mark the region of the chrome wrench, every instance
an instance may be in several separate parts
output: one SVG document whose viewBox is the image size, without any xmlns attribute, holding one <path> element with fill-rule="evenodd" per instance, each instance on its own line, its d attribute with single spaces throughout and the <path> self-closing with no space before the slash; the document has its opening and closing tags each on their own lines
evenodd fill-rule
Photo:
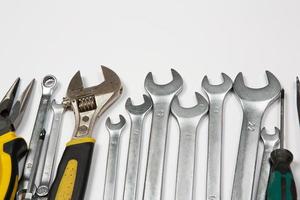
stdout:
<svg viewBox="0 0 300 200">
<path fill-rule="evenodd" d="M 177 95 L 174 99 L 171 106 L 171 110 L 177 121 L 180 129 L 180 133 L 179 148 L 178 157 L 177 174 L 176 185 L 175 200 L 193 200 L 193 191 L 195 160 L 196 139 L 197 129 L 199 123 L 203 116 L 207 113 L 208 109 L 208 103 L 203 96 L 196 92 L 197 103 L 194 107 L 188 108 L 183 108 L 180 104 Z"/>
<path fill-rule="evenodd" d="M 29 151 L 26 159 L 22 178 L 20 182 L 19 187 L 17 194 L 17 199 L 31 198 L 36 188 L 29 188 L 29 184 L 33 182 L 36 176 L 37 170 L 33 169 L 34 163 L 38 159 L 40 159 L 35 156 L 39 154 L 38 149 L 38 144 L 40 140 L 40 135 L 44 129 L 44 125 L 46 116 L 51 100 L 52 95 L 56 87 L 57 79 L 52 75 L 47 75 L 42 82 L 42 95 L 39 106 L 34 126 L 29 146 Z"/>
<path fill-rule="evenodd" d="M 124 189 L 123 200 L 136 200 L 137 198 L 138 176 L 140 160 L 140 156 L 141 146 L 143 134 L 143 122 L 145 117 L 150 111 L 152 107 L 152 102 L 149 96 L 143 95 L 144 103 L 140 105 L 133 105 L 130 97 L 126 102 L 125 107 L 130 117 L 131 121 L 130 137 L 127 161 L 127 165 L 125 179 L 125 184 Z"/>
<path fill-rule="evenodd" d="M 146 176 L 144 188 L 143 199 L 146 200 L 161 200 L 162 196 L 163 186 L 163 178 L 164 164 L 166 145 L 167 136 L 168 120 L 169 119 L 171 103 L 175 95 L 179 93 L 182 89 L 183 84 L 183 80 L 179 73 L 172 69 L 173 80 L 169 83 L 164 85 L 158 85 L 154 83 L 151 71 L 146 77 L 144 85 L 152 100 L 153 104 L 153 113 L 151 130 L 146 171 Z"/>
<path fill-rule="evenodd" d="M 243 108 L 243 121 L 241 133 L 240 138 L 239 147 L 234 178 L 233 188 L 232 193 L 232 200 L 251 200 L 254 196 L 253 191 L 255 176 L 256 163 L 257 157 L 258 145 L 260 137 L 260 132 L 262 119 L 264 115 L 266 109 L 279 97 L 281 88 L 280 84 L 278 80 L 271 72 L 268 71 L 266 72 L 269 83 L 265 88 L 255 89 L 247 87 L 244 82 L 242 73 L 238 74 L 234 82 L 233 87 L 236 94 L 240 101 Z"/>
<path fill-rule="evenodd" d="M 211 85 L 208 80 L 207 76 L 205 76 L 202 82 L 202 87 L 208 97 L 210 106 L 209 115 L 208 141 L 207 166 L 207 171 L 206 200 L 221 200 L 221 186 L 222 148 L 223 122 L 223 109 L 224 101 L 227 95 L 232 88 L 232 80 L 226 74 L 222 73 L 222 75 L 224 82 L 219 85 Z"/>
<path fill-rule="evenodd" d="M 51 131 L 49 135 L 48 136 L 48 143 L 45 152 L 45 158 L 44 165 L 43 165 L 40 177 L 40 182 L 36 191 L 36 195 L 39 197 L 45 197 L 47 196 L 50 189 L 50 185 L 53 179 L 53 174 L 55 157 L 59 138 L 60 138 L 60 130 L 62 119 L 63 114 L 65 110 L 63 104 L 57 104 L 55 100 L 53 100 L 52 103 L 51 107 L 53 114 L 52 120 Z"/>
<path fill-rule="evenodd" d="M 121 134 L 125 126 L 126 122 L 125 118 L 121 115 L 120 116 L 119 114 L 120 122 L 116 124 L 112 124 L 110 118 L 107 118 L 106 122 L 106 126 L 109 132 L 109 145 L 107 161 L 105 183 L 104 196 L 103 200 L 114 200 L 115 198 L 117 175 L 118 167 L 119 147 Z"/>
<path fill-rule="evenodd" d="M 264 145 L 264 148 L 262 160 L 260 172 L 258 186 L 257 194 L 255 200 L 265 200 L 266 198 L 266 193 L 270 172 L 271 167 L 270 162 L 270 156 L 272 151 L 279 148 L 280 140 L 280 130 L 277 128 L 275 128 L 275 134 L 269 134 L 267 133 L 265 128 L 263 128 L 260 135 Z"/>
</svg>

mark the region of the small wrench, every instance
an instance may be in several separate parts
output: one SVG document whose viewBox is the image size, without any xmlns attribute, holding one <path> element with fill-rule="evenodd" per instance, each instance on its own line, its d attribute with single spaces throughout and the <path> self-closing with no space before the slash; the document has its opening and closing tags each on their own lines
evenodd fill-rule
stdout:
<svg viewBox="0 0 300 200">
<path fill-rule="evenodd" d="M 48 141 L 46 149 L 44 152 L 45 153 L 45 157 L 44 164 L 41 171 L 40 170 L 41 175 L 37 177 L 40 177 L 40 181 L 37 189 L 36 194 L 38 198 L 45 197 L 47 196 L 50 189 L 50 185 L 52 181 L 53 177 L 54 164 L 58 142 L 58 141 L 60 137 L 60 130 L 63 114 L 65 110 L 63 104 L 58 104 L 54 99 L 52 102 L 51 108 L 53 112 L 52 122 L 50 134 L 48 134 Z"/>
<path fill-rule="evenodd" d="M 116 124 L 112 124 L 111 119 L 107 117 L 106 124 L 106 128 L 108 129 L 109 133 L 109 145 L 107 161 L 106 172 L 105 185 L 104 196 L 103 200 L 114 200 L 116 195 L 115 192 L 118 167 L 118 163 L 119 147 L 121 134 L 125 126 L 126 121 L 124 117 L 120 115 L 119 114 L 120 122 Z"/>
<path fill-rule="evenodd" d="M 124 191 L 123 200 L 137 200 L 138 174 L 139 170 L 140 158 L 141 145 L 143 134 L 143 122 L 145 117 L 150 111 L 152 107 L 152 103 L 151 99 L 147 95 L 143 95 L 144 103 L 140 105 L 133 105 L 130 97 L 126 102 L 125 107 L 130 117 L 131 121 L 131 125 L 129 145 L 127 161 L 127 166 L 126 171 Z"/>
<path fill-rule="evenodd" d="M 234 82 L 233 87 L 236 94 L 240 101 L 243 108 L 243 121 L 241 133 L 240 138 L 239 147 L 234 178 L 233 188 L 232 193 L 232 200 L 251 200 L 254 196 L 253 192 L 254 188 L 257 155 L 260 136 L 261 124 L 265 111 L 280 95 L 281 87 L 279 82 L 277 78 L 270 72 L 266 71 L 267 78 L 269 84 L 263 88 L 255 89 L 247 87 L 244 82 L 242 73 L 238 74 Z"/>
<path fill-rule="evenodd" d="M 51 102 L 51 98 L 54 91 L 57 83 L 57 79 L 52 75 L 48 75 L 43 79 L 42 86 L 42 95 L 39 106 L 31 138 L 29 147 L 29 151 L 26 160 L 22 178 L 20 182 L 19 187 L 17 194 L 17 199 L 24 199 L 27 195 L 27 197 L 31 197 L 34 193 L 36 188 L 29 188 L 31 184 L 35 182 L 35 179 L 37 171 L 34 167 L 35 166 L 34 162 L 39 162 L 39 156 L 35 156 L 40 153 L 38 149 L 38 144 L 40 140 L 40 135 L 45 127 L 44 123 L 46 118 L 46 115 L 49 109 L 49 106 Z"/>
<path fill-rule="evenodd" d="M 264 145 L 264 148 L 262 160 L 260 172 L 258 186 L 257 195 L 255 199 L 258 200 L 265 200 L 266 198 L 266 193 L 270 172 L 271 167 L 270 162 L 270 156 L 272 151 L 279 148 L 280 140 L 280 131 L 279 129 L 275 127 L 275 134 L 269 134 L 267 133 L 265 128 L 263 128 L 260 135 Z"/>
<path fill-rule="evenodd" d="M 197 104 L 193 107 L 189 108 L 185 108 L 180 105 L 177 95 L 174 99 L 171 106 L 171 110 L 177 121 L 180 129 L 180 136 L 178 158 L 177 174 L 175 200 L 192 200 L 193 198 L 194 169 L 195 163 L 196 136 L 197 132 L 197 128 L 202 117 L 207 113 L 208 109 L 208 103 L 203 96 L 196 92 Z"/>
<path fill-rule="evenodd" d="M 172 69 L 172 73 L 173 79 L 170 83 L 163 85 L 158 85 L 154 83 L 151 71 L 146 77 L 144 85 L 152 100 L 153 104 L 153 113 L 151 130 L 146 171 L 146 176 L 144 188 L 143 199 L 146 200 L 161 200 L 162 196 L 163 186 L 163 179 L 164 163 L 166 146 L 167 134 L 168 123 L 170 112 L 171 103 L 175 95 L 179 93 L 182 89 L 183 84 L 183 80 L 179 73 Z"/>
<path fill-rule="evenodd" d="M 224 81 L 221 85 L 211 85 L 208 80 L 207 76 L 205 76 L 202 82 L 202 87 L 208 97 L 210 106 L 209 117 L 208 140 L 207 168 L 207 177 L 206 200 L 221 200 L 221 185 L 222 153 L 223 117 L 223 109 L 224 101 L 227 95 L 232 88 L 232 81 L 229 76 L 222 72 L 222 76 Z"/>
</svg>

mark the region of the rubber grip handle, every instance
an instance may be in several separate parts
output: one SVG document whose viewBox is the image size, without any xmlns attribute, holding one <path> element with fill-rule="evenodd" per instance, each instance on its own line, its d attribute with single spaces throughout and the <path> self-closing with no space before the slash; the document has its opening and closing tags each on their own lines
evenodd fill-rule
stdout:
<svg viewBox="0 0 300 200">
<path fill-rule="evenodd" d="M 87 185 L 94 147 L 95 139 L 91 138 L 82 138 L 80 139 L 73 139 L 68 143 L 58 167 L 57 173 L 54 181 L 49 192 L 49 200 L 83 200 L 85 193 Z"/>
<path fill-rule="evenodd" d="M 285 149 L 276 149 L 278 150 L 274 150 L 271 154 L 271 165 L 272 165 L 267 191 L 267 200 L 297 200 L 297 195 L 296 186 L 290 165 L 293 160 L 293 154 L 289 151 Z"/>
<path fill-rule="evenodd" d="M 19 169 L 18 165 L 20 160 L 26 155 L 27 151 L 27 146 L 26 141 L 22 138 L 16 137 L 15 132 L 9 132 L 0 136 L 0 199 L 7 200 L 11 200 L 15 199 L 15 197 L 17 190 L 19 178 Z"/>
</svg>

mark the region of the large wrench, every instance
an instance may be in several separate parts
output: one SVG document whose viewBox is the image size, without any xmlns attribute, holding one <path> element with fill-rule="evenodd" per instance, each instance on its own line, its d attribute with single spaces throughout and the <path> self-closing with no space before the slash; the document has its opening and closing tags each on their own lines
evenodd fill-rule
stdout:
<svg viewBox="0 0 300 200">
<path fill-rule="evenodd" d="M 35 181 L 37 170 L 37 164 L 34 164 L 34 162 L 38 162 L 40 150 L 37 149 L 39 148 L 40 134 L 43 132 L 45 119 L 51 102 L 51 97 L 53 93 L 56 86 L 57 80 L 54 76 L 50 75 L 44 77 L 42 84 L 42 95 L 39 106 L 34 126 L 31 138 L 29 147 L 29 151 L 26 159 L 22 178 L 20 182 L 19 187 L 17 194 L 17 199 L 31 198 L 35 191 Z"/>
<path fill-rule="evenodd" d="M 146 175 L 143 198 L 145 200 L 161 200 L 162 196 L 163 187 L 163 180 L 164 162 L 166 146 L 167 135 L 168 121 L 170 113 L 170 109 L 171 103 L 175 95 L 179 93 L 182 90 L 183 80 L 179 73 L 172 69 L 173 81 L 165 85 L 158 85 L 154 83 L 151 71 L 147 76 L 145 80 L 145 88 L 151 97 L 153 104 L 153 113 L 151 130 L 148 154 L 147 166 L 146 171 Z"/>
<path fill-rule="evenodd" d="M 281 88 L 280 84 L 277 78 L 270 72 L 266 71 L 267 76 L 269 84 L 263 88 L 257 89 L 250 88 L 246 86 L 244 82 L 242 73 L 238 74 L 233 85 L 234 90 L 240 101 L 243 108 L 243 121 L 240 139 L 235 172 L 234 179 L 232 195 L 232 200 L 250 200 L 254 197 L 253 191 L 257 156 L 259 139 L 260 139 L 260 132 L 262 119 L 266 109 L 279 97 Z"/>
<path fill-rule="evenodd" d="M 130 117 L 131 121 L 130 137 L 127 161 L 127 165 L 125 179 L 125 184 L 124 189 L 123 200 L 136 200 L 137 198 L 138 174 L 140 161 L 140 157 L 141 145 L 143 134 L 143 122 L 145 117 L 150 111 L 152 107 L 152 102 L 149 96 L 143 95 L 144 103 L 139 105 L 133 105 L 130 97 L 126 102 L 125 107 Z"/>
<path fill-rule="evenodd" d="M 222 75 L 224 82 L 219 85 L 211 85 L 208 80 L 207 76 L 205 76 L 202 82 L 202 87 L 208 97 L 210 106 L 209 115 L 208 141 L 207 167 L 207 177 L 206 200 L 220 200 L 222 195 L 221 194 L 221 182 L 222 152 L 223 118 L 223 107 L 224 101 L 228 93 L 232 88 L 232 80 L 226 74 L 222 73 Z"/>
<path fill-rule="evenodd" d="M 120 116 L 119 114 L 120 122 L 116 124 L 112 124 L 111 119 L 107 118 L 106 122 L 106 126 L 109 132 L 109 145 L 107 161 L 106 172 L 105 185 L 104 196 L 103 200 L 114 200 L 116 195 L 116 183 L 118 167 L 118 160 L 120 140 L 121 134 L 125 126 L 126 122 L 125 118 L 121 115 Z"/>
<path fill-rule="evenodd" d="M 265 128 L 263 128 L 260 135 L 264 144 L 264 148 L 261 166 L 259 178 L 257 194 L 255 200 L 265 200 L 266 198 L 266 193 L 270 172 L 271 167 L 270 162 L 270 156 L 272 151 L 279 148 L 280 141 L 280 137 L 279 136 L 280 130 L 277 128 L 275 128 L 275 134 L 269 134 L 267 133 Z"/>
<path fill-rule="evenodd" d="M 194 107 L 188 108 L 181 107 L 177 95 L 174 99 L 171 106 L 171 110 L 177 121 L 180 129 L 180 135 L 179 148 L 178 159 L 177 174 L 176 187 L 175 200 L 192 200 L 193 198 L 194 169 L 195 163 L 196 136 L 197 132 L 197 128 L 202 117 L 207 113 L 208 109 L 208 103 L 203 96 L 196 92 L 197 103 Z"/>
</svg>

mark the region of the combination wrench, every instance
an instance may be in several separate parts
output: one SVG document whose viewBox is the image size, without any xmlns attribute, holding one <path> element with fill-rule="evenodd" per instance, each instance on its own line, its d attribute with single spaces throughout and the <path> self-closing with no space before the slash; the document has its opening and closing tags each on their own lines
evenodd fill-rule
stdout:
<svg viewBox="0 0 300 200">
<path fill-rule="evenodd" d="M 104 195 L 103 200 L 114 200 L 116 195 L 115 191 L 117 178 L 119 150 L 120 140 L 121 134 L 125 126 L 126 122 L 125 118 L 121 115 L 120 116 L 119 114 L 120 122 L 116 124 L 112 124 L 111 119 L 107 117 L 106 123 L 106 127 L 109 133 L 109 146 L 107 160 L 106 173 L 105 184 Z"/>
<path fill-rule="evenodd" d="M 131 98 L 128 98 L 126 102 L 125 107 L 130 117 L 131 121 L 130 135 L 128 152 L 126 172 L 125 179 L 125 184 L 124 189 L 123 200 L 136 200 L 137 198 L 138 176 L 140 160 L 140 156 L 141 146 L 143 134 L 143 122 L 145 117 L 151 110 L 152 106 L 152 102 L 149 96 L 143 95 L 144 103 L 137 105 L 132 104 Z"/>
<path fill-rule="evenodd" d="M 266 192 L 271 168 L 270 161 L 270 156 L 272 151 L 279 148 L 280 140 L 280 130 L 277 128 L 275 128 L 275 133 L 273 134 L 269 134 L 267 133 L 265 128 L 263 128 L 260 134 L 262 140 L 264 145 L 263 157 L 262 158 L 260 173 L 259 177 L 257 194 L 255 200 L 265 200 L 266 198 Z"/>
<path fill-rule="evenodd" d="M 17 194 L 17 199 L 31 199 L 36 189 L 35 186 L 35 181 L 37 170 L 37 166 L 34 162 L 39 162 L 39 158 L 38 156 L 40 153 L 39 147 L 39 143 L 41 143 L 41 136 L 45 127 L 45 121 L 51 100 L 52 95 L 56 87 L 57 81 L 55 77 L 51 75 L 47 75 L 42 82 L 42 96 L 40 101 L 38 110 L 33 130 L 29 146 L 29 151 L 26 159 L 22 178 L 20 182 L 19 187 Z"/>
<path fill-rule="evenodd" d="M 243 109 L 243 120 L 236 165 L 231 200 L 250 200 L 254 198 L 255 194 L 253 194 L 255 182 L 255 175 L 257 158 L 258 146 L 260 137 L 261 123 L 266 109 L 280 96 L 281 86 L 277 78 L 270 72 L 266 71 L 268 81 L 268 85 L 263 88 L 255 89 L 247 87 L 244 82 L 242 73 L 239 73 L 234 81 L 233 88 L 236 94 L 239 99 Z"/>
<path fill-rule="evenodd" d="M 209 117 L 208 140 L 207 167 L 206 200 L 221 200 L 221 186 L 222 154 L 222 146 L 223 124 L 223 109 L 224 101 L 227 95 L 232 88 L 232 80 L 226 74 L 222 73 L 223 83 L 219 85 L 211 85 L 208 80 L 208 76 L 205 76 L 202 82 L 202 87 L 208 97 L 209 101 Z"/>
<path fill-rule="evenodd" d="M 149 146 L 145 181 L 143 197 L 144 200 L 161 200 L 162 196 L 163 187 L 163 179 L 164 163 L 166 146 L 167 134 L 168 122 L 170 113 L 170 109 L 171 103 L 175 95 L 179 93 L 182 89 L 183 84 L 183 80 L 179 73 L 172 69 L 172 73 L 173 79 L 170 83 L 163 85 L 158 85 L 154 83 L 151 71 L 146 77 L 144 85 L 152 100 L 153 104 L 153 113 L 151 129 Z"/>
<path fill-rule="evenodd" d="M 179 144 L 178 161 L 177 170 L 176 185 L 175 200 L 192 200 L 193 198 L 194 173 L 195 163 L 195 158 L 196 140 L 197 128 L 202 117 L 207 113 L 208 109 L 208 103 L 203 96 L 198 93 L 196 93 L 197 104 L 193 107 L 189 108 L 185 108 L 180 105 L 177 95 L 174 99 L 171 106 L 171 110 L 177 121 L 180 129 L 180 137 Z"/>
</svg>

